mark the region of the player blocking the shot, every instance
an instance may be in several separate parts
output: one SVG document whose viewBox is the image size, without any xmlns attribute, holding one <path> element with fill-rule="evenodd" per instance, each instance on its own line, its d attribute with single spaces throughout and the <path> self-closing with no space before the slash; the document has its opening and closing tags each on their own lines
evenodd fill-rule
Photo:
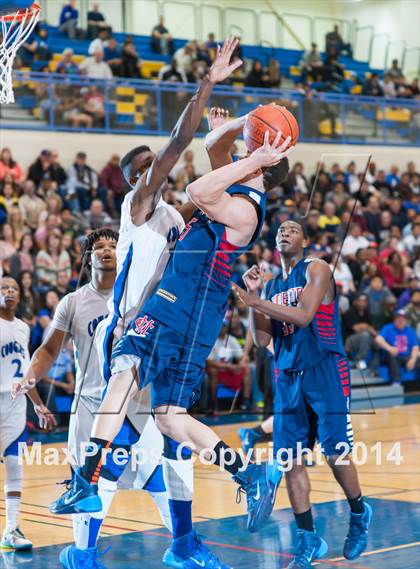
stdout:
<svg viewBox="0 0 420 569">
<path fill-rule="evenodd" d="M 353 445 L 353 433 L 350 415 L 350 368 L 341 338 L 338 299 L 333 276 L 327 263 L 323 260 L 304 257 L 304 252 L 307 242 L 304 226 L 294 221 L 286 221 L 280 226 L 277 236 L 277 247 L 281 255 L 281 273 L 265 285 L 265 300 L 259 298 L 259 289 L 263 287 L 263 274 L 256 265 L 243 276 L 248 292 L 235 286 L 236 295 L 251 308 L 251 329 L 257 346 L 266 346 L 274 340 L 275 364 L 279 370 L 274 401 L 274 457 L 279 451 L 293 449 L 293 466 L 286 474 L 286 483 L 298 530 L 298 542 L 296 554 L 288 569 L 303 569 L 311 567 L 312 561 L 323 557 L 328 549 L 327 544 L 315 531 L 310 500 L 310 484 L 304 463 L 298 455 L 299 446 L 312 449 L 317 438 L 337 481 L 344 491 L 350 506 L 350 528 L 344 544 L 343 554 L 346 559 L 354 559 L 360 556 L 367 546 L 368 529 L 372 514 L 371 508 L 363 499 L 356 469 L 349 455 L 345 457 L 345 465 L 337 460 L 345 448 L 350 452 Z M 288 458 L 282 455 L 281 460 Z"/>
<path fill-rule="evenodd" d="M 10 392 L 13 382 L 22 377 L 28 368 L 30 359 L 28 348 L 30 332 L 28 325 L 14 316 L 20 299 L 19 287 L 16 281 L 11 278 L 5 277 L 0 280 L 0 455 L 5 468 L 4 488 L 6 511 L 6 523 L 0 545 L 5 548 L 14 549 L 19 552 L 32 549 L 32 544 L 24 535 L 18 527 L 18 522 L 23 482 L 23 465 L 19 463 L 18 444 L 26 442 L 26 410 L 27 402 L 25 397 L 13 401 L 10 396 Z"/>
</svg>

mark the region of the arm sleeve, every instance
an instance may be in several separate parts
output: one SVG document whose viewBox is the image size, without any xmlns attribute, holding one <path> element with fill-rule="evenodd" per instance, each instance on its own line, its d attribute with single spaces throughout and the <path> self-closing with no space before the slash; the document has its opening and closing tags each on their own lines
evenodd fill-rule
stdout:
<svg viewBox="0 0 420 569">
<path fill-rule="evenodd" d="M 56 309 L 52 323 L 52 327 L 58 330 L 69 333 L 71 329 L 71 323 L 74 315 L 73 298 L 73 294 L 68 294 L 60 301 Z"/>
</svg>

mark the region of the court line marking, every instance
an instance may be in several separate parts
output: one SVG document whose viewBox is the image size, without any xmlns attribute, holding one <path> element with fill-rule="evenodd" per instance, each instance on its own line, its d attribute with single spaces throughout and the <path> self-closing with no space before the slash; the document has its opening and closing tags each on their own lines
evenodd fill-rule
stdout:
<svg viewBox="0 0 420 569">
<path fill-rule="evenodd" d="M 406 544 L 402 544 L 397 546 L 393 546 L 366 552 L 361 555 L 361 557 L 365 557 L 378 554 L 404 549 L 420 546 L 420 541 L 416 541 L 418 542 L 414 542 Z M 339 558 L 335 558 L 331 561 L 340 561 L 346 558 L 342 557 L 337 557 Z"/>
</svg>

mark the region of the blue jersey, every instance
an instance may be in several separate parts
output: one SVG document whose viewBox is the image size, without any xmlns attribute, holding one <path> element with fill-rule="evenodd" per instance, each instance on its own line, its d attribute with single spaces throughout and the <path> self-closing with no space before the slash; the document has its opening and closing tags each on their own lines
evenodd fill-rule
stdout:
<svg viewBox="0 0 420 569">
<path fill-rule="evenodd" d="M 302 370 L 312 367 L 322 360 L 327 352 L 332 352 L 346 356 L 342 340 L 338 301 L 337 297 L 333 302 L 327 305 L 321 304 L 312 322 L 306 328 L 300 328 L 293 324 L 279 321 L 272 319 L 272 326 L 276 366 L 279 370 L 292 369 L 298 369 Z M 267 283 L 266 288 L 266 298 L 276 304 L 287 306 L 297 306 L 303 290 L 307 282 L 306 274 L 308 263 L 315 260 L 308 258 L 299 261 L 289 274 L 286 280 L 282 280 L 282 274 Z"/>
<path fill-rule="evenodd" d="M 236 247 L 226 240 L 226 227 L 221 223 L 211 220 L 198 209 L 179 237 L 174 251 L 166 268 L 159 287 L 155 293 L 145 304 L 142 311 L 197 342 L 207 346 L 213 346 L 220 331 L 227 305 L 230 290 L 231 264 L 242 254 L 250 248 L 258 237 L 264 221 L 266 208 L 266 195 L 246 186 L 237 184 L 230 187 L 227 191 L 231 194 L 244 194 L 254 201 L 258 216 L 258 225 L 250 243 L 242 247 Z"/>
</svg>

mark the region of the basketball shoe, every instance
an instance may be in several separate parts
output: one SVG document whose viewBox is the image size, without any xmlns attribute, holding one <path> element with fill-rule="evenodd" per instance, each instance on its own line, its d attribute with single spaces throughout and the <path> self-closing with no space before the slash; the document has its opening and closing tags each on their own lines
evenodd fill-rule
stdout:
<svg viewBox="0 0 420 569">
<path fill-rule="evenodd" d="M 200 567 L 204 569 L 232 569 L 226 565 L 221 563 L 217 557 L 213 555 L 194 530 L 187 534 L 173 541 L 170 547 L 166 550 L 162 560 L 164 565 L 177 569 L 196 569 Z"/>
<path fill-rule="evenodd" d="M 287 569 L 308 569 L 312 567 L 312 561 L 322 558 L 328 552 L 328 545 L 323 539 L 314 532 L 298 529 L 297 534 L 298 542 L 295 557 L 289 565 Z"/>
<path fill-rule="evenodd" d="M 85 550 L 78 549 L 75 545 L 71 545 L 61 550 L 59 557 L 60 563 L 67 569 L 105 569 L 105 567 L 97 562 L 97 547 L 89 548 Z"/>
<path fill-rule="evenodd" d="M 55 501 L 50 505 L 50 512 L 54 514 L 63 514 L 92 513 L 102 510 L 102 503 L 98 493 L 98 488 L 97 484 L 89 484 L 80 474 L 79 468 L 74 475 L 72 480 L 68 482 L 67 490 Z"/>
<path fill-rule="evenodd" d="M 343 554 L 344 557 L 349 560 L 353 560 L 360 556 L 366 548 L 368 536 L 368 530 L 372 517 L 372 508 L 366 501 L 364 504 L 365 510 L 363 514 L 350 513 L 349 531 L 344 543 Z"/>
<path fill-rule="evenodd" d="M 16 529 L 8 531 L 6 529 L 3 533 L 2 539 L 0 543 L 1 547 L 9 549 L 13 549 L 17 551 L 27 551 L 32 549 L 32 542 L 26 538 L 20 529 L 16 527 Z"/>
</svg>

